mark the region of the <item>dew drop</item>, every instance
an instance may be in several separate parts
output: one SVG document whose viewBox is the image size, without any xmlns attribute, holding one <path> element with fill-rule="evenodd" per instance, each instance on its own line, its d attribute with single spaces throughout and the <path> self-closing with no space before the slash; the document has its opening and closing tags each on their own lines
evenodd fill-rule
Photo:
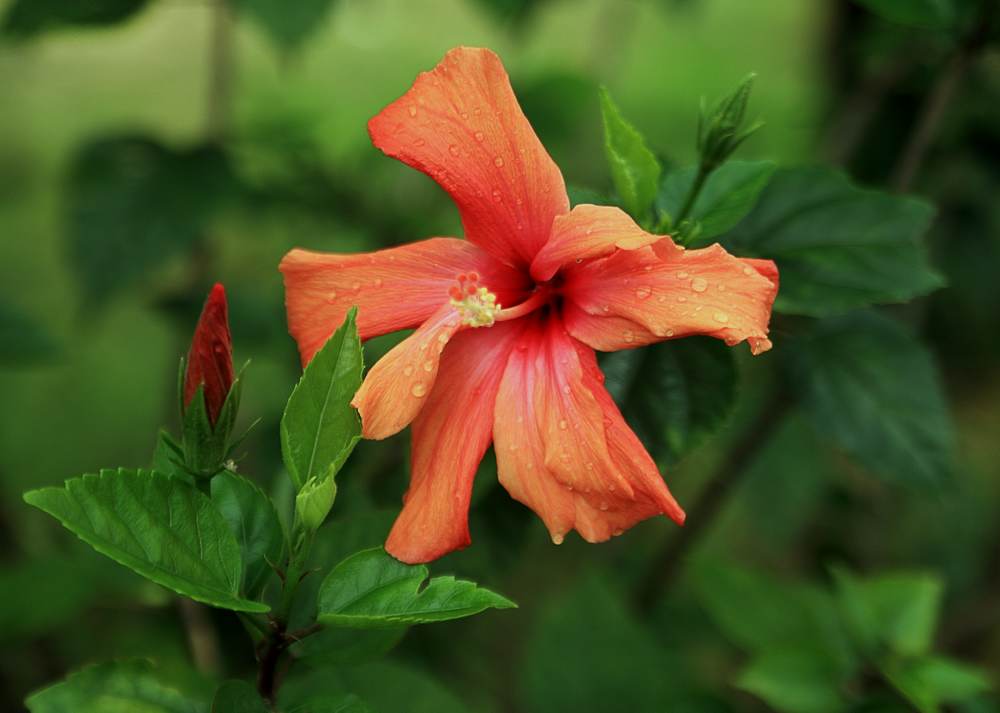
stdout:
<svg viewBox="0 0 1000 713">
<path fill-rule="evenodd" d="M 707 289 L 708 285 L 707 280 L 701 277 L 697 277 L 692 280 L 691 288 L 696 292 L 703 292 Z"/>
<path fill-rule="evenodd" d="M 426 141 L 421 138 L 419 138 L 413 141 L 415 147 L 421 147 L 425 145 Z"/>
<path fill-rule="evenodd" d="M 485 137 L 484 133 L 480 131 L 476 131 L 474 135 L 475 139 L 480 142 L 484 141 Z"/>
<path fill-rule="evenodd" d="M 690 275 L 685 271 L 681 271 L 677 273 L 677 278 L 682 280 L 687 278 Z"/>
<path fill-rule="evenodd" d="M 408 109 L 409 116 L 414 118 L 417 114 L 417 110 L 416 106 L 411 105 Z"/>
<path fill-rule="evenodd" d="M 606 502 L 602 501 L 599 506 L 601 511 L 607 511 L 609 508 L 609 504 Z"/>
<path fill-rule="evenodd" d="M 687 297 L 683 296 L 678 296 L 677 300 L 679 303 L 683 303 L 687 301 Z"/>
<path fill-rule="evenodd" d="M 571 392 L 571 388 L 568 384 L 563 386 L 562 391 L 566 394 L 570 394 Z"/>
<path fill-rule="evenodd" d="M 748 266 L 744 266 L 743 269 L 743 274 L 747 276 L 751 276 L 754 274 L 754 270 L 750 267 Z"/>
<path fill-rule="evenodd" d="M 411 392 L 413 396 L 418 398 L 423 397 L 426 393 L 426 387 L 423 383 L 419 382 L 414 384 L 411 388 Z"/>
<path fill-rule="evenodd" d="M 716 311 L 713 316 L 716 322 L 725 323 L 729 321 L 729 316 L 726 312 L 720 311 Z"/>
<path fill-rule="evenodd" d="M 426 360 L 423 364 L 423 368 L 425 372 L 430 372 L 433 370 L 434 364 L 433 360 Z"/>
<path fill-rule="evenodd" d="M 379 289 L 383 284 L 383 280 L 380 278 L 376 278 L 374 282 L 374 286 Z"/>
<path fill-rule="evenodd" d="M 636 289 L 636 297 L 640 300 L 644 300 L 650 297 L 652 291 L 650 287 L 646 286 L 643 286 Z"/>
<path fill-rule="evenodd" d="M 457 145 L 451 144 L 448 149 L 450 154 L 454 156 L 459 156 L 459 149 Z"/>
<path fill-rule="evenodd" d="M 503 201 L 502 200 L 502 196 L 499 190 L 494 189 L 492 192 L 493 200 L 498 203 Z"/>
<path fill-rule="evenodd" d="M 646 265 L 643 270 L 648 272 L 652 270 L 654 266 L 650 265 Z"/>
<path fill-rule="evenodd" d="M 567 421 L 565 420 L 560 420 L 558 425 L 560 429 L 565 430 L 567 429 L 568 425 Z"/>
<path fill-rule="evenodd" d="M 665 334 L 667 337 L 671 337 L 674 336 L 675 333 L 673 329 L 668 329 Z"/>
<path fill-rule="evenodd" d="M 629 330 L 625 330 L 623 334 L 623 338 L 626 343 L 630 343 L 634 342 L 635 337 L 633 332 Z"/>
<path fill-rule="evenodd" d="M 564 535 L 560 534 L 556 534 L 552 536 L 552 542 L 556 545 L 561 545 L 564 541 Z"/>
<path fill-rule="evenodd" d="M 360 290 L 362 286 L 360 282 L 355 282 L 351 285 L 352 290 L 356 292 Z"/>
<path fill-rule="evenodd" d="M 411 365 L 407 365 L 404 369 L 404 375 L 408 377 L 412 375 L 415 368 Z"/>
<path fill-rule="evenodd" d="M 624 531 L 620 528 L 616 528 L 612 533 L 614 536 L 618 536 L 622 535 Z"/>
<path fill-rule="evenodd" d="M 337 293 L 335 292 L 330 292 L 327 298 L 327 302 L 330 304 L 334 304 L 336 302 L 337 298 Z"/>
<path fill-rule="evenodd" d="M 502 157 L 498 156 L 494 158 L 494 165 L 498 167 L 502 167 L 504 165 L 504 161 Z"/>
<path fill-rule="evenodd" d="M 443 333 L 438 335 L 437 340 L 442 344 L 446 344 L 449 340 L 449 335 L 445 333 Z"/>
</svg>

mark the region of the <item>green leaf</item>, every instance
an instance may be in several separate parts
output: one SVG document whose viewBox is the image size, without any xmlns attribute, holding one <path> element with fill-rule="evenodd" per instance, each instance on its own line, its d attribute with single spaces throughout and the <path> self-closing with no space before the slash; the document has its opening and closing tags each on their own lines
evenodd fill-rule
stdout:
<svg viewBox="0 0 1000 713">
<path fill-rule="evenodd" d="M 30 491 L 23 496 L 26 502 L 50 514 L 96 550 L 145 577 L 176 592 L 210 605 L 241 611 L 268 612 L 266 605 L 241 598 L 238 593 L 242 575 L 242 563 L 240 549 L 226 521 L 206 496 L 184 482 L 152 471 L 118 469 L 67 480 L 64 488 L 52 487 Z"/>
<path fill-rule="evenodd" d="M 950 475 L 954 443 L 952 426 L 945 396 L 931 357 L 922 345 L 892 320 L 871 312 L 817 322 L 811 331 L 787 342 L 786 353 L 794 382 L 816 430 L 835 443 L 875 474 L 902 482 L 929 484 L 941 483 Z"/>
<path fill-rule="evenodd" d="M 416 668 L 392 662 L 370 664 L 309 671 L 303 675 L 291 675 L 283 685 L 279 694 L 280 709 L 286 713 L 362 713 L 369 711 L 376 713 L 465 713 L 467 709 L 457 697 L 426 673 Z"/>
<path fill-rule="evenodd" d="M 8 305 L 0 303 L 0 366 L 9 366 L 30 365 L 49 360 L 57 353 L 58 348 L 51 334 L 34 320 Z"/>
<path fill-rule="evenodd" d="M 326 628 L 294 644 L 291 649 L 297 659 L 310 666 L 324 668 L 343 665 L 355 665 L 380 659 L 400 642 L 408 629 L 406 626 L 360 630 L 341 628 Z"/>
<path fill-rule="evenodd" d="M 285 464 L 297 488 L 301 489 L 312 477 L 321 480 L 335 476 L 360 439 L 360 418 L 350 402 L 360 386 L 363 365 L 361 345 L 356 326 L 357 309 L 352 309 L 341 326 L 309 363 L 289 399 L 280 426 L 282 449 Z"/>
<path fill-rule="evenodd" d="M 791 713 L 836 713 L 848 709 L 847 705 L 839 691 L 844 683 L 843 672 L 831 665 L 829 657 L 822 651 L 812 650 L 808 647 L 798 647 L 794 649 L 767 651 L 756 657 L 740 675 L 737 682 L 739 687 L 760 697 L 776 710 Z"/>
<path fill-rule="evenodd" d="M 686 219 L 700 222 L 699 240 L 705 240 L 721 235 L 734 227 L 755 205 L 760 194 L 767 185 L 777 166 L 771 161 L 729 161 L 710 173 Z M 695 180 L 699 168 L 693 166 L 670 171 L 663 180 L 657 199 L 657 209 L 672 217 L 678 215 Z"/>
<path fill-rule="evenodd" d="M 729 639 L 746 651 L 761 655 L 779 651 L 808 650 L 817 652 L 816 657 L 825 658 L 826 665 L 844 676 L 854 668 L 855 661 L 834 600 L 829 593 L 810 585 L 783 581 L 758 572 L 716 562 L 704 561 L 696 564 L 693 580 L 699 599 L 715 623 Z"/>
<path fill-rule="evenodd" d="M 864 190 L 852 185 L 842 173 L 823 167 L 778 169 L 752 212 L 725 238 L 724 245 L 740 256 L 775 259 L 779 267 L 781 286 L 775 304 L 776 311 L 822 317 L 869 305 L 903 302 L 942 286 L 942 278 L 929 266 L 922 240 L 934 214 L 931 205 L 917 199 Z"/>
<path fill-rule="evenodd" d="M 143 660 L 102 664 L 90 666 L 70 675 L 63 681 L 31 694 L 24 702 L 31 713 L 206 713 L 207 707 L 186 697 L 176 690 L 166 687 L 154 677 L 151 665 Z"/>
<path fill-rule="evenodd" d="M 732 351 L 718 340 L 698 337 L 661 343 L 638 350 L 628 350 L 602 355 L 601 366 L 606 376 L 606 386 L 619 404 L 627 421 L 658 460 L 673 463 L 720 426 L 731 411 L 736 401 L 737 374 Z"/>
<path fill-rule="evenodd" d="M 234 680 L 223 683 L 216 692 L 211 708 L 211 713 L 269 713 L 270 710 L 253 686 L 244 681 Z"/>
<path fill-rule="evenodd" d="M 243 584 L 240 591 L 250 597 L 259 596 L 273 570 L 273 566 L 281 562 L 285 547 L 285 537 L 278 515 L 270 498 L 252 482 L 229 471 L 224 471 L 211 480 L 211 499 L 231 530 L 242 552 L 243 570 Z"/>
<path fill-rule="evenodd" d="M 7 9 L 0 23 L 0 33 L 23 38 L 29 38 L 49 30 L 65 27 L 99 27 L 119 23 L 136 14 L 148 4 L 148 0 L 79 0 L 72 2 L 61 0 L 15 0 Z"/>
<path fill-rule="evenodd" d="M 435 622 L 467 617 L 492 608 L 502 609 L 517 607 L 511 601 L 474 583 L 445 576 L 428 579 L 428 568 L 423 565 L 407 565 L 393 558 L 381 548 L 373 548 L 356 553 L 339 564 L 324 580 L 319 595 L 319 621 L 329 625 L 359 628 L 369 628 Z"/>
<path fill-rule="evenodd" d="M 600 94 L 601 108 L 604 128 L 605 150 L 615 188 L 625 210 L 640 223 L 646 223 L 659 186 L 660 166 L 655 156 L 647 147 L 641 134 L 623 118 L 606 89 L 602 88 Z"/>
<path fill-rule="evenodd" d="M 954 24 L 956 17 L 955 6 L 953 0 L 855 0 L 856 3 L 865 7 L 872 12 L 891 22 L 911 27 L 938 29 L 948 28 Z"/>
<path fill-rule="evenodd" d="M 844 568 L 834 568 L 833 572 L 839 601 L 845 618 L 862 648 L 872 657 L 884 649 L 901 656 L 920 656 L 930 651 L 942 597 L 943 586 L 940 579 L 930 574 L 906 572 L 884 574 L 863 580 L 859 579 Z"/>
<path fill-rule="evenodd" d="M 686 711 L 690 709 L 680 704 L 690 680 L 684 673 L 682 656 L 677 646 L 663 647 L 655 638 L 649 620 L 637 620 L 613 584 L 619 574 L 607 572 L 602 576 L 593 574 L 567 587 L 540 609 L 537 622 L 526 643 L 519 673 L 523 701 L 510 707 L 528 713 L 579 713 L 587 711 L 643 713 L 657 711 Z"/>
<path fill-rule="evenodd" d="M 252 18 L 266 33 L 279 50 L 290 51 L 298 49 L 310 35 L 321 29 L 334 4 L 334 0 L 297 0 L 292 3 L 281 0 L 233 0 L 234 8 Z"/>
<path fill-rule="evenodd" d="M 179 151 L 142 136 L 117 136 L 96 141 L 84 146 L 73 159 L 67 187 L 66 226 L 70 260 L 85 297 L 95 304 L 148 278 L 151 273 L 162 268 L 173 258 L 192 249 L 206 232 L 208 222 L 231 184 L 232 178 L 226 157 L 219 149 L 202 147 Z"/>
<path fill-rule="evenodd" d="M 922 713 L 938 713 L 941 703 L 961 703 L 990 690 L 992 686 L 990 679 L 985 673 L 975 668 L 947 658 L 935 656 L 930 656 L 913 660 L 901 660 L 884 667 L 885 674 L 895 687 Z"/>
<path fill-rule="evenodd" d="M 166 430 L 161 429 L 158 433 L 152 460 L 152 469 L 162 474 L 181 479 L 193 485 L 194 480 L 184 467 L 184 454 L 181 447 Z"/>
</svg>

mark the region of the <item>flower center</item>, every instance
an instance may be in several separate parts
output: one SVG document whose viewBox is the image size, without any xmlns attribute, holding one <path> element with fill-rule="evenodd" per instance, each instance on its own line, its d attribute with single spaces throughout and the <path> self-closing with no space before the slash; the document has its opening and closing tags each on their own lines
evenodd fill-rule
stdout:
<svg viewBox="0 0 1000 713">
<path fill-rule="evenodd" d="M 501 305 L 496 303 L 496 295 L 489 291 L 488 288 L 479 284 L 479 275 L 475 272 L 458 274 L 456 284 L 449 289 L 451 305 L 455 307 L 461 315 L 463 324 L 474 327 L 492 326 L 501 310 Z"/>
</svg>

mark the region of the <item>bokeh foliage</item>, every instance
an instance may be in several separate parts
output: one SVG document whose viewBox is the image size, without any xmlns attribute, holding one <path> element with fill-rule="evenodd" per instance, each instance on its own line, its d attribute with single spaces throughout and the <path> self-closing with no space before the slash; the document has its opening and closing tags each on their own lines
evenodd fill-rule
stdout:
<svg viewBox="0 0 1000 713">
<path fill-rule="evenodd" d="M 986 672 L 1000 669 L 998 550 L 1000 387 L 1000 210 L 997 206 L 1000 87 L 996 24 L 981 38 L 974 29 L 994 3 L 965 0 L 880 0 L 750 3 L 734 0 L 454 0 L 370 3 L 331 1 L 234 0 L 223 18 L 214 3 L 8 0 L 0 3 L 0 259 L 0 378 L 8 407 L 0 418 L 3 656 L 0 708 L 16 710 L 27 693 L 97 661 L 31 701 L 34 711 L 107 710 L 93 691 L 160 710 L 205 710 L 216 681 L 253 671 L 246 632 L 220 613 L 209 620 L 222 645 L 213 675 L 191 669 L 179 612 L 165 592 L 105 562 L 20 502 L 20 492 L 113 464 L 148 467 L 156 429 L 173 409 L 175 364 L 207 284 L 223 278 L 230 289 L 237 357 L 253 359 L 242 413 L 262 419 L 239 465 L 280 502 L 292 496 L 281 470 L 280 418 L 300 371 L 284 325 L 277 262 L 290 247 L 358 251 L 460 230 L 453 207 L 431 182 L 381 157 L 366 140 L 364 122 L 454 44 L 489 45 L 502 54 L 530 119 L 580 197 L 623 205 L 648 225 L 671 225 L 699 171 L 695 138 L 701 96 L 709 110 L 751 70 L 758 73 L 747 118 L 767 123 L 709 177 L 682 230 L 692 246 L 719 241 L 738 254 L 777 259 L 782 279 L 772 353 L 755 360 L 699 338 L 611 356 L 602 361 L 613 392 L 683 503 L 692 503 L 774 394 L 783 395 L 765 441 L 740 466 L 742 478 L 651 608 L 636 595 L 674 532 L 667 522 L 650 521 L 605 546 L 549 545 L 542 527 L 496 485 L 488 458 L 473 495 L 473 547 L 434 565 L 513 596 L 518 613 L 343 639 L 331 631 L 301 642 L 302 671 L 282 693 L 286 710 L 370 710 L 933 711 L 953 702 L 974 713 L 999 709 Z M 398 436 L 384 444 L 361 443 L 338 479 L 338 504 L 311 554 L 325 569 L 384 538 L 405 486 L 406 441 Z M 897 158 L 937 81 L 968 50 L 960 79 L 910 195 L 892 189 Z M 251 507 L 254 492 L 231 482 L 211 494 L 232 508 Z M 323 605 L 319 581 L 307 582 L 296 605 L 305 613 Z M 368 364 L 393 343 L 387 337 L 365 345 Z M 244 692 L 235 684 L 218 692 L 235 711 Z M 601 118 L 619 127 L 605 144 Z M 232 592 L 255 586 L 248 570 Z"/>
</svg>

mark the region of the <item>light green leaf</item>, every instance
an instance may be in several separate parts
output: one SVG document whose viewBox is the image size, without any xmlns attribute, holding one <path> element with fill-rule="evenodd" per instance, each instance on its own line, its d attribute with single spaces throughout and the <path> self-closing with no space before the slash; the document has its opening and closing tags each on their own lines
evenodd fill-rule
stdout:
<svg viewBox="0 0 1000 713">
<path fill-rule="evenodd" d="M 517 607 L 514 603 L 496 593 L 479 587 L 474 583 L 445 576 L 428 579 L 428 568 L 423 565 L 407 565 L 393 558 L 381 548 L 373 548 L 356 553 L 336 566 L 325 579 L 320 589 L 318 605 L 320 622 L 330 625 L 358 628 L 369 628 L 435 622 L 467 617 L 491 608 L 503 609 Z"/>
<path fill-rule="evenodd" d="M 956 20 L 956 11 L 954 0 L 856 0 L 854 1 L 887 20 L 904 26 L 934 29 L 942 29 L 950 27 Z"/>
<path fill-rule="evenodd" d="M 151 664 L 144 661 L 130 661 L 94 665 L 71 674 L 63 681 L 31 694 L 24 702 L 31 713 L 206 713 L 207 706 L 189 699 L 177 691 L 165 686 L 154 677 Z"/>
<path fill-rule="evenodd" d="M 873 656 L 884 648 L 900 656 L 919 656 L 928 652 L 932 644 L 944 586 L 939 578 L 925 573 L 901 572 L 885 574 L 861 580 L 844 568 L 834 568 L 833 573 L 837 587 L 838 598 L 845 617 L 859 643 Z"/>
<path fill-rule="evenodd" d="M 655 156 L 647 147 L 641 134 L 623 118 L 607 91 L 603 87 L 600 93 L 601 108 L 604 128 L 605 150 L 615 188 L 625 210 L 640 223 L 646 223 L 659 186 L 660 166 Z"/>
<path fill-rule="evenodd" d="M 263 589 L 275 565 L 281 562 L 285 546 L 285 537 L 278 515 L 270 498 L 252 482 L 229 471 L 223 471 L 211 480 L 211 499 L 234 535 L 242 553 L 244 574 L 241 591 L 251 597 L 257 597 Z"/>
<path fill-rule="evenodd" d="M 990 678 L 982 671 L 946 657 L 929 656 L 916 659 L 894 661 L 883 667 L 883 671 L 892 684 L 922 713 L 939 713 L 941 704 L 948 703 L 960 703 L 990 690 L 992 686 Z"/>
<path fill-rule="evenodd" d="M 335 476 L 360 439 L 361 425 L 357 411 L 349 404 L 361 384 L 362 362 L 362 349 L 356 326 L 356 308 L 348 313 L 343 325 L 335 332 L 307 366 L 302 377 L 291 394 L 281 421 L 280 431 L 284 462 L 298 490 L 313 477 L 319 480 Z"/>
<path fill-rule="evenodd" d="M 283 0 L 233 0 L 233 5 L 240 12 L 252 18 L 267 34 L 272 42 L 281 50 L 292 51 L 300 47 L 309 36 L 322 28 L 334 4 L 334 0 L 296 0 L 290 3 Z"/>
<path fill-rule="evenodd" d="M 776 710 L 791 713 L 839 713 L 848 707 L 839 690 L 843 685 L 843 672 L 831 665 L 829 656 L 825 652 L 805 646 L 787 650 L 768 651 L 754 658 L 750 664 L 739 676 L 737 686 L 760 697 Z"/>
<path fill-rule="evenodd" d="M 50 514 L 96 550 L 154 582 L 206 604 L 239 611 L 266 612 L 266 605 L 241 598 L 238 593 L 242 575 L 242 561 L 239 547 L 225 520 L 206 496 L 184 482 L 152 471 L 118 469 L 67 480 L 64 488 L 52 487 L 27 492 L 24 496 L 26 502 Z"/>
<path fill-rule="evenodd" d="M 601 365 L 606 377 L 606 386 L 620 406 L 627 421 L 658 460 L 674 463 L 723 423 L 736 401 L 737 373 L 731 349 L 718 340 L 703 337 L 664 342 L 637 350 L 628 350 L 602 355 Z"/>
<path fill-rule="evenodd" d="M 728 234 L 723 244 L 736 255 L 774 259 L 778 263 L 781 285 L 775 304 L 775 310 L 795 314 L 827 316 L 874 304 L 903 302 L 942 286 L 942 277 L 930 267 L 922 240 L 933 216 L 933 207 L 920 200 L 862 189 L 852 185 L 842 173 L 821 166 L 777 170 L 753 211 Z"/>
<path fill-rule="evenodd" d="M 729 231 L 754 207 L 760 194 L 767 185 L 777 165 L 769 161 L 728 161 L 712 172 L 702 188 L 686 219 L 700 222 L 699 241 L 706 241 Z M 672 217 L 677 217 L 697 175 L 697 166 L 671 170 L 663 180 L 657 199 L 657 209 Z"/>
<path fill-rule="evenodd" d="M 786 354 L 795 384 L 816 430 L 846 451 L 875 474 L 903 482 L 927 484 L 941 483 L 950 475 L 954 446 L 953 429 L 945 395 L 930 354 L 918 341 L 890 319 L 870 312 L 822 321 L 800 337 L 787 342 Z"/>
<path fill-rule="evenodd" d="M 270 710 L 253 686 L 244 681 L 234 680 L 223 683 L 216 692 L 211 708 L 211 713 L 270 713 Z"/>
</svg>

